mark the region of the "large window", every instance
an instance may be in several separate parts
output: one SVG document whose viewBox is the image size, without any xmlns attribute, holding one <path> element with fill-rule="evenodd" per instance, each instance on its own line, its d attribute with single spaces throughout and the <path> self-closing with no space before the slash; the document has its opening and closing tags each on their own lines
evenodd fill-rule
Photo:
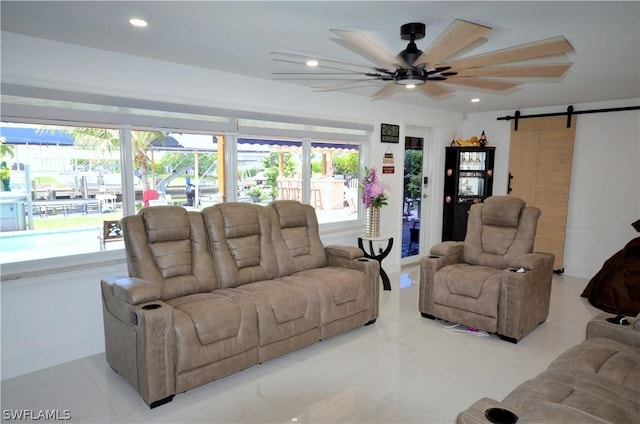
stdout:
<svg viewBox="0 0 640 424">
<path fill-rule="evenodd" d="M 175 131 L 139 131 L 130 127 L 106 128 L 12 124 L 2 123 L 0 127 L 3 160 L 6 164 L 2 196 L 1 263 L 7 263 L 123 248 L 123 244 L 118 222 L 125 212 L 134 213 L 141 208 L 169 204 L 198 209 L 223 201 L 243 201 L 265 204 L 278 199 L 295 199 L 315 206 L 320 224 L 358 220 L 357 187 L 362 144 L 356 141 L 276 136 L 244 136 L 217 134 L 192 134 Z M 121 152 L 121 146 L 127 146 L 131 151 Z"/>
<path fill-rule="evenodd" d="M 2 142 L 3 186 L 1 195 L 2 219 L 0 249 L 3 263 L 79 254 L 105 249 L 106 242 L 112 240 L 121 248 L 121 237 L 114 237 L 113 228 L 108 228 L 109 222 L 117 222 L 122 216 L 122 188 L 118 130 L 92 128 L 2 124 L 0 131 Z M 107 226 L 106 234 L 113 236 L 105 238 L 105 222 Z"/>
</svg>

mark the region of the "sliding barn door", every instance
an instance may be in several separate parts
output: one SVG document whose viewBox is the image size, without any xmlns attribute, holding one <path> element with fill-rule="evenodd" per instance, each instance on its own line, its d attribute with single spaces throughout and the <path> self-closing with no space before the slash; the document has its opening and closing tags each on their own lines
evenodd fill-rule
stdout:
<svg viewBox="0 0 640 424">
<path fill-rule="evenodd" d="M 529 205 L 537 206 L 543 212 L 539 219 L 534 251 L 554 253 L 555 257 L 554 270 L 563 272 L 563 259 L 572 164 L 576 120 L 576 116 L 572 117 L 571 126 L 567 129 L 567 116 L 551 117 L 518 119 L 518 131 L 514 129 L 516 121 L 512 122 L 509 161 L 509 195 L 521 198 Z"/>
</svg>

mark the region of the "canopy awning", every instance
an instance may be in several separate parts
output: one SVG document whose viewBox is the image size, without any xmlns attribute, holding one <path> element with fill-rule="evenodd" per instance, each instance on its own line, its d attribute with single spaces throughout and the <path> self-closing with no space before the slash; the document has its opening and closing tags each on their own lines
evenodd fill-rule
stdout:
<svg viewBox="0 0 640 424">
<path fill-rule="evenodd" d="M 52 145 L 73 146 L 74 142 L 73 138 L 70 133 L 64 131 L 48 130 L 40 131 L 40 128 L 35 127 L 17 126 L 3 126 L 0 126 L 0 137 L 4 138 L 7 144 L 12 145 Z"/>
<path fill-rule="evenodd" d="M 197 150 L 203 152 L 208 151 L 213 152 L 218 150 L 216 136 L 207 135 L 187 134 L 172 133 L 161 139 L 157 140 L 152 143 L 152 149 L 157 150 L 183 150 L 192 151 Z M 269 151 L 272 146 L 297 147 L 301 147 L 301 141 L 293 140 L 254 138 L 238 138 L 238 151 L 260 151 L 262 152 Z M 358 150 L 358 145 L 353 144 L 312 141 L 312 148 L 316 148 L 338 150 Z"/>
<path fill-rule="evenodd" d="M 50 145 L 73 146 L 74 140 L 71 134 L 65 131 L 48 130 L 42 131 L 37 127 L 19 126 L 4 126 L 0 126 L 0 137 L 4 137 L 8 145 Z M 172 133 L 151 143 L 150 150 L 189 151 L 214 152 L 218 150 L 217 137 L 212 135 L 186 134 Z M 290 147 L 301 147 L 301 141 L 293 140 L 257 138 L 238 138 L 238 151 L 269 151 L 271 146 Z M 326 142 L 322 141 L 312 141 L 312 148 L 335 150 L 358 150 L 358 145 L 354 144 Z"/>
</svg>

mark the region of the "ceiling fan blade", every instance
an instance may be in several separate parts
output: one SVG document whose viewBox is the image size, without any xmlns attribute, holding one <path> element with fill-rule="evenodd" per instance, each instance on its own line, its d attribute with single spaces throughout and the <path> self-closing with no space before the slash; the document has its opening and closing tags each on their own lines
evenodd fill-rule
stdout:
<svg viewBox="0 0 640 424">
<path fill-rule="evenodd" d="M 427 64 L 432 65 L 439 63 L 471 44 L 491 31 L 492 28 L 462 20 L 456 18 L 438 37 L 418 58 L 413 65 Z"/>
<path fill-rule="evenodd" d="M 571 44 L 562 36 L 556 37 L 520 45 L 487 53 L 438 64 L 444 66 L 451 66 L 453 71 L 459 71 L 464 69 L 510 62 L 557 55 L 569 52 L 573 50 Z"/>
<path fill-rule="evenodd" d="M 402 89 L 403 87 L 392 82 L 390 82 L 381 89 L 370 96 L 375 100 L 379 100 L 388 98 L 399 91 L 399 89 Z"/>
<path fill-rule="evenodd" d="M 291 58 L 298 59 L 306 66 L 306 61 L 310 59 L 318 60 L 320 67 L 325 63 L 329 63 L 348 66 L 370 70 L 373 68 L 369 65 L 332 58 L 325 57 L 306 54 L 287 52 L 283 52 L 278 51 L 270 53 L 273 55 Z M 278 61 L 283 59 L 273 59 L 271 60 Z"/>
<path fill-rule="evenodd" d="M 277 77 L 273 79 L 279 81 L 312 81 L 335 82 L 347 82 L 358 81 L 352 78 L 337 77 L 325 76 L 320 76 L 310 75 L 302 77 L 299 75 L 295 76 L 287 77 Z"/>
<path fill-rule="evenodd" d="M 401 65 L 405 67 L 407 66 L 401 58 L 394 57 L 372 41 L 363 34 L 359 32 L 333 29 L 331 31 L 340 37 L 339 39 L 331 38 L 331 40 L 367 59 L 379 66 L 386 68 L 394 68 Z"/>
<path fill-rule="evenodd" d="M 572 63 L 565 63 L 563 64 L 535 65 L 511 66 L 487 67 L 472 68 L 459 71 L 457 75 L 460 77 L 561 77 L 572 65 Z"/>
<path fill-rule="evenodd" d="M 363 74 L 365 71 L 357 71 L 349 69 L 339 67 L 324 65 L 320 63 L 315 67 L 311 68 L 307 67 L 306 63 L 292 60 L 278 59 L 272 59 L 272 61 L 276 62 L 293 64 L 302 66 L 307 69 L 311 72 L 314 70 L 319 68 L 340 71 L 347 72 L 355 74 Z M 373 70 L 373 68 L 368 68 L 367 71 Z"/>
<path fill-rule="evenodd" d="M 471 77 L 455 77 L 449 77 L 446 81 L 447 83 L 472 87 L 491 90 L 507 90 L 518 86 L 523 83 L 517 82 L 503 81 L 483 79 Z"/>
<path fill-rule="evenodd" d="M 314 91 L 318 92 L 339 91 L 347 89 L 366 87 L 366 86 L 375 85 L 373 80 L 369 79 L 362 79 L 358 80 L 354 80 L 333 84 L 334 83 L 311 86 Z"/>
<path fill-rule="evenodd" d="M 271 74 L 276 75 L 299 75 L 297 76 L 306 75 L 310 76 L 325 75 L 363 75 L 362 73 L 356 72 L 274 72 Z"/>
<path fill-rule="evenodd" d="M 437 82 L 433 81 L 427 81 L 427 82 L 418 86 L 421 93 L 430 97 L 437 97 L 449 94 L 455 91 L 454 89 L 444 86 Z"/>
</svg>

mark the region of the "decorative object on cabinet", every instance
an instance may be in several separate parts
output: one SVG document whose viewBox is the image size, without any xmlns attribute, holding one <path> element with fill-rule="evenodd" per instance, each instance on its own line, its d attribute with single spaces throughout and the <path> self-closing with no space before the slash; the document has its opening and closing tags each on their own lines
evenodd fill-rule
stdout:
<svg viewBox="0 0 640 424">
<path fill-rule="evenodd" d="M 483 202 L 486 198 L 492 195 L 494 158 L 495 154 L 495 147 L 446 147 L 444 196 L 442 241 L 463 241 L 466 233 L 468 211 L 472 204 Z"/>
<path fill-rule="evenodd" d="M 484 130 L 483 130 L 481 135 L 479 141 L 481 147 L 486 147 L 484 146 L 488 145 L 488 140 Z"/>
<path fill-rule="evenodd" d="M 488 140 L 484 130 L 480 136 L 481 137 L 473 136 L 466 140 L 459 139 L 455 139 L 455 135 L 450 145 L 452 147 L 484 147 L 488 145 Z"/>
</svg>

